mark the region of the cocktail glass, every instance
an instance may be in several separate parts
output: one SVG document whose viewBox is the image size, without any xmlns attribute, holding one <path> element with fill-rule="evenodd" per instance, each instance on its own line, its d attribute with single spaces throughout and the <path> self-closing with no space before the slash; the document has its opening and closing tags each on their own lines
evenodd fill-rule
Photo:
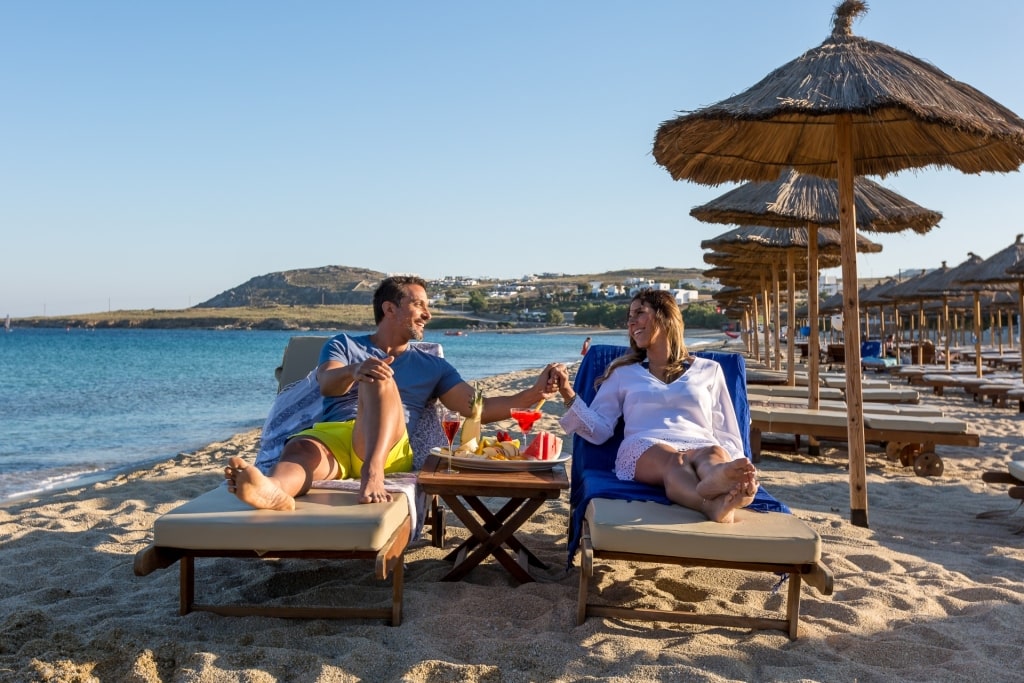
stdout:
<svg viewBox="0 0 1024 683">
<path fill-rule="evenodd" d="M 448 461 L 447 472 L 451 474 L 452 470 L 451 462 L 454 455 L 453 442 L 454 438 L 460 427 L 463 419 L 461 415 L 455 411 L 449 410 L 445 410 L 442 417 L 442 424 L 443 430 L 448 441 L 448 452 L 449 456 Z"/>
<path fill-rule="evenodd" d="M 520 446 L 520 451 L 525 450 L 526 446 L 527 435 L 531 430 L 533 425 L 541 418 L 542 414 L 540 410 L 523 410 L 513 408 L 510 412 L 511 417 L 516 421 L 522 434 L 522 440 Z"/>
</svg>

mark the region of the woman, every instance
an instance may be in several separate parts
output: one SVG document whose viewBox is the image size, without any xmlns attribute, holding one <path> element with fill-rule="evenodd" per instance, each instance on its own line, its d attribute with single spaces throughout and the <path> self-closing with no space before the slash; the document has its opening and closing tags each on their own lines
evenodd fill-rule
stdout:
<svg viewBox="0 0 1024 683">
<path fill-rule="evenodd" d="M 552 377 L 568 409 L 560 422 L 567 433 L 575 433 L 597 445 L 610 439 L 619 418 L 624 418 L 624 439 L 618 450 L 615 467 L 617 477 L 663 487 L 669 500 L 701 512 L 714 522 L 733 522 L 735 510 L 751 503 L 758 488 L 755 468 L 744 455 L 739 428 L 721 367 L 713 361 L 690 356 L 685 346 L 681 311 L 671 293 L 644 288 L 630 302 L 628 324 L 630 351 L 613 361 L 597 383 L 598 390 L 590 406 L 577 397 L 568 380 L 568 372 L 561 364 L 552 369 Z"/>
</svg>

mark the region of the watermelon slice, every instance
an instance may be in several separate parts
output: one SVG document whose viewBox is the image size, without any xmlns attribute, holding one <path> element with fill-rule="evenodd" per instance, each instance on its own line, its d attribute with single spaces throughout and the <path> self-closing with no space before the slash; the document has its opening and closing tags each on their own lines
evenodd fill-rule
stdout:
<svg viewBox="0 0 1024 683">
<path fill-rule="evenodd" d="M 522 452 L 523 457 L 527 459 L 546 460 L 557 459 L 561 452 L 562 446 L 562 439 L 555 435 L 545 431 L 540 431 L 533 440 Z"/>
</svg>

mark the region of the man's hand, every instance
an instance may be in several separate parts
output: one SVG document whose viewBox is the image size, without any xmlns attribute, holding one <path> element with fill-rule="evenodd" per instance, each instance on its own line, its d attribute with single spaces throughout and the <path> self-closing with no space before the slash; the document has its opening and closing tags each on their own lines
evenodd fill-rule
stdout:
<svg viewBox="0 0 1024 683">
<path fill-rule="evenodd" d="M 394 356 L 388 356 L 382 359 L 374 357 L 368 358 L 361 362 L 353 368 L 352 376 L 354 382 L 364 381 L 367 382 L 373 382 L 379 380 L 386 380 L 392 378 L 394 373 L 391 364 L 394 360 Z"/>
</svg>

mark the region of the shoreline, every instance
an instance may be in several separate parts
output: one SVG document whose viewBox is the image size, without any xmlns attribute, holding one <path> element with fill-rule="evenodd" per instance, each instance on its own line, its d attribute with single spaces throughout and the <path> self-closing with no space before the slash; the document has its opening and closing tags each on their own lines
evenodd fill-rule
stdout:
<svg viewBox="0 0 1024 683">
<path fill-rule="evenodd" d="M 118 477 L 174 458 L 186 451 L 178 451 L 176 455 L 156 455 L 139 461 L 108 469 L 72 475 L 47 488 L 21 492 L 5 497 L 0 497 L 0 508 L 24 500 L 56 495 L 114 479 Z M 475 384 L 485 386 L 514 381 L 524 372 L 533 378 L 543 366 L 538 367 L 471 380 Z M 715 341 L 697 341 L 688 347 L 695 350 L 702 348 L 717 348 L 717 337 L 721 336 L 720 332 L 713 330 L 700 329 L 693 331 L 689 331 L 687 336 L 692 339 L 715 338 Z M 624 330 L 594 330 L 586 328 L 578 328 L 586 331 L 601 343 L 600 337 L 624 337 Z M 244 430 L 227 436 L 229 440 L 248 433 L 252 430 Z M 499 334 L 503 332 L 494 330 L 486 330 L 473 333 Z M 550 328 L 551 335 L 561 333 L 565 328 Z M 580 334 L 575 327 L 565 332 L 567 334 Z M 568 362 L 575 366 L 581 359 L 575 359 Z M 616 339 L 616 343 L 625 343 L 626 339 Z M 272 399 L 268 399 L 267 408 L 269 409 Z M 723 342 L 733 341 L 724 338 Z M 540 330 L 523 330 L 535 332 Z"/>
</svg>

